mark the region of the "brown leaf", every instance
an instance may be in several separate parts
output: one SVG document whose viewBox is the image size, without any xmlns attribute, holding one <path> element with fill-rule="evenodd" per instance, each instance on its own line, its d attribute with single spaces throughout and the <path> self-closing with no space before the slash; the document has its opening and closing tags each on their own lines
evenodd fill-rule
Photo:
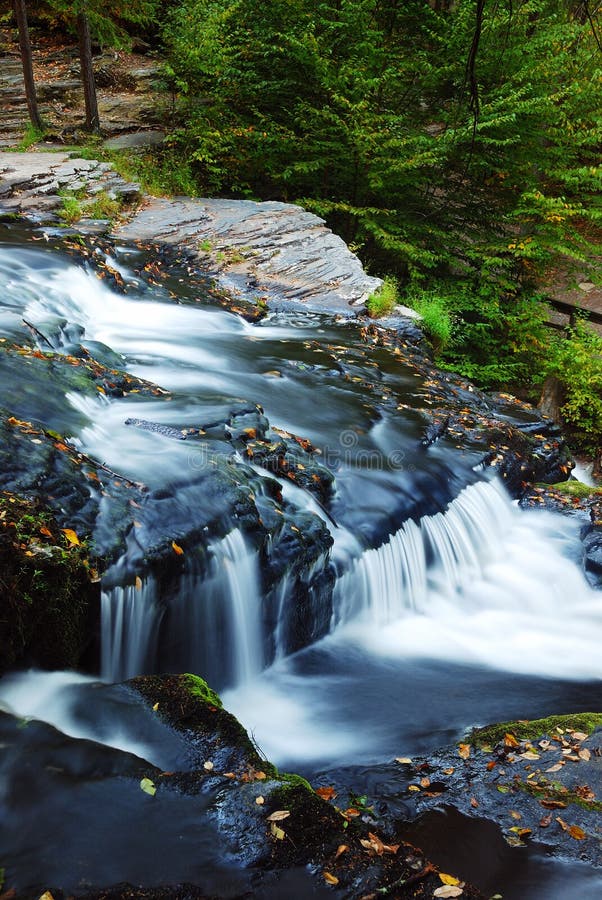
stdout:
<svg viewBox="0 0 602 900">
<path fill-rule="evenodd" d="M 344 844 L 342 844 L 338 846 L 335 856 L 335 860 L 339 857 L 349 849 L 348 845 Z"/>
<path fill-rule="evenodd" d="M 475 797 L 473 797 L 475 796 L 471 797 L 470 803 L 471 807 L 476 808 L 480 807 L 479 806 L 479 804 Z"/>
<path fill-rule="evenodd" d="M 41 526 L 39 530 L 41 534 L 48 537 L 52 537 L 52 532 L 45 526 Z"/>
<path fill-rule="evenodd" d="M 490 771 L 494 769 L 497 764 L 497 762 L 493 760 L 488 762 L 486 767 L 487 771 Z"/>
<path fill-rule="evenodd" d="M 331 872 L 324 871 L 323 874 L 324 879 L 328 884 L 335 885 L 339 884 L 339 879 L 335 876 L 330 873 Z"/>
<path fill-rule="evenodd" d="M 544 808 L 551 809 L 563 809 L 567 807 L 567 803 L 559 800 L 549 799 L 541 799 L 540 803 Z"/>
<path fill-rule="evenodd" d="M 551 823 L 552 819 L 552 814 L 550 813 L 542 817 L 539 823 L 540 827 L 543 828 L 549 827 Z"/>
<path fill-rule="evenodd" d="M 422 788 L 426 788 L 430 787 L 431 782 L 429 778 L 425 777 L 420 780 L 420 784 Z"/>
<path fill-rule="evenodd" d="M 571 825 L 568 829 L 568 834 L 576 840 L 582 840 L 586 839 L 586 834 L 583 829 L 576 825 Z"/>
<path fill-rule="evenodd" d="M 585 761 L 589 761 L 591 758 L 591 753 L 589 749 L 585 748 L 579 750 L 578 755 L 581 760 Z"/>
<path fill-rule="evenodd" d="M 455 770 L 455 768 L 454 767 L 451 767 L 444 769 L 443 772 L 445 775 L 452 775 Z"/>
</svg>

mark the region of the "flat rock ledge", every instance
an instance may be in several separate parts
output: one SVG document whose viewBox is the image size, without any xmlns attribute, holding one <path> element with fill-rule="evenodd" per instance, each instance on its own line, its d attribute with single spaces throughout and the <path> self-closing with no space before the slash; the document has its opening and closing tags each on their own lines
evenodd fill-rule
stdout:
<svg viewBox="0 0 602 900">
<path fill-rule="evenodd" d="M 222 199 L 156 198 L 140 195 L 139 186 L 125 181 L 116 174 L 109 163 L 74 158 L 61 152 L 0 152 L 0 213 L 23 215 L 43 223 L 60 221 L 59 213 L 65 193 L 82 195 L 91 199 L 102 191 L 131 205 L 117 226 L 106 221 L 104 230 L 124 241 L 137 241 L 184 248 L 200 266 L 214 275 L 219 286 L 271 304 L 302 303 L 307 309 L 350 315 L 363 311 L 367 297 L 382 284 L 382 280 L 366 274 L 359 260 L 339 237 L 333 234 L 322 219 L 293 204 Z M 86 229 L 87 221 L 81 220 L 74 227 Z"/>
</svg>

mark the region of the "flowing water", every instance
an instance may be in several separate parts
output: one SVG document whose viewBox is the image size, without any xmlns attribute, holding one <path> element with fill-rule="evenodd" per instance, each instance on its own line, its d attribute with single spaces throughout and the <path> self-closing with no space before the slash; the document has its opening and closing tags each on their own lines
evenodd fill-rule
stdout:
<svg viewBox="0 0 602 900">
<path fill-rule="evenodd" d="M 119 848 L 122 814 L 130 831 L 141 824 L 127 818 L 127 798 L 119 797 L 114 777 L 143 759 L 161 768 L 183 767 L 184 749 L 116 683 L 146 671 L 193 671 L 206 677 L 272 761 L 310 776 L 338 778 L 353 770 L 354 785 L 376 797 L 385 790 L 380 767 L 397 755 L 425 753 L 459 738 L 468 727 L 488 722 L 599 708 L 601 597 L 587 584 L 581 568 L 578 534 L 571 522 L 547 512 L 520 512 L 499 483 L 478 469 L 479 452 L 441 442 L 425 452 L 419 445 L 423 424 L 418 411 L 426 395 L 420 371 L 391 351 L 362 345 L 358 325 L 299 311 L 273 314 L 255 325 L 219 306 L 207 288 L 178 272 L 158 285 L 139 274 L 146 257 L 137 248 L 115 248 L 112 262 L 125 280 L 127 291 L 111 290 L 93 271 L 73 262 L 48 242 L 25 242 L 22 234 L 6 228 L 0 243 L 0 327 L 5 338 L 21 342 L 31 338 L 24 319 L 59 352 L 69 353 L 79 341 L 115 366 L 161 387 L 169 396 L 110 399 L 70 390 L 43 396 L 28 387 L 27 370 L 5 371 L 2 404 L 21 418 L 42 422 L 118 474 L 174 494 L 179 513 L 192 516 L 201 501 L 189 486 L 220 459 L 241 463 L 221 431 L 195 444 L 126 424 L 131 417 L 182 430 L 229 417 L 233 409 L 261 406 L 271 425 L 310 440 L 335 475 L 336 491 L 328 506 L 284 478 L 279 487 L 287 509 L 325 523 L 333 544 L 304 574 L 307 583 L 329 567 L 335 579 L 326 627 L 309 645 L 291 654 L 288 623 L 299 583 L 286 570 L 270 588 L 268 613 L 261 553 L 232 514 L 223 533 L 205 539 L 201 556 L 186 557 L 175 585 L 145 571 L 137 583 L 106 579 L 101 608 L 101 680 L 73 673 L 15 672 L 0 681 L 0 709 L 54 725 L 56 733 L 41 725 L 18 741 L 39 760 L 70 757 L 73 746 L 87 748 L 62 795 L 51 798 L 77 825 L 82 808 L 77 791 L 95 803 L 94 766 L 103 768 L 106 790 L 115 792 L 117 809 L 78 850 L 106 840 L 105 860 L 93 870 L 97 885 L 128 879 L 159 883 L 166 871 L 148 862 L 158 850 L 148 835 L 125 853 Z M 601 885 L 596 871 L 505 848 L 494 865 L 472 877 L 516 900 L 565 897 L 567 879 L 579 877 L 579 897 L 599 897 Z M 166 814 L 190 824 L 187 841 L 169 858 L 170 881 L 198 880 L 208 891 L 227 888 L 231 896 L 249 887 L 240 873 L 228 868 L 194 824 L 198 809 L 181 797 Z M 65 886 L 76 891 L 83 882 L 40 853 L 39 802 L 32 787 L 24 789 L 22 823 L 27 839 L 4 836 L 8 873 L 23 884 L 72 878 Z M 0 767 L 0 811 L 19 782 L 19 761 Z M 254 497 L 268 492 L 264 471 L 248 465 Z M 300 873 L 289 896 L 312 896 L 314 891 Z M 119 565 L 136 565 L 136 548 L 130 545 Z M 11 737 L 14 719 L 0 716 L 0 725 Z M 58 829 L 57 840 L 72 840 L 65 827 Z M 151 527 L 170 527 L 160 516 Z M 458 834 L 470 827 L 456 822 Z"/>
</svg>

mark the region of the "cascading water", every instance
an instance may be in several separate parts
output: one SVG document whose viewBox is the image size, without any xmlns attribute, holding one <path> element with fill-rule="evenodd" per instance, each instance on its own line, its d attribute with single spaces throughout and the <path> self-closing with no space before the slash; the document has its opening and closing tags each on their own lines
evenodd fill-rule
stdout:
<svg viewBox="0 0 602 900">
<path fill-rule="evenodd" d="M 168 598 L 163 598 L 156 578 L 148 577 L 135 586 L 118 586 L 103 592 L 101 620 L 102 678 L 111 682 L 123 681 L 136 675 L 165 669 L 164 659 L 173 660 L 174 666 L 200 673 L 213 684 L 222 685 L 244 683 L 263 669 L 263 646 L 264 642 L 257 552 L 249 548 L 241 532 L 236 529 L 209 547 L 209 571 L 204 572 L 188 562 L 186 570 L 178 579 L 177 592 Z"/>
<path fill-rule="evenodd" d="M 4 366 L 1 405 L 18 404 L 17 416 L 40 424 L 107 467 L 110 477 L 148 486 L 132 524 L 102 596 L 102 678 L 112 683 L 146 671 L 192 671 L 207 678 L 273 761 L 311 773 L 320 768 L 361 762 L 367 771 L 401 752 L 425 752 L 456 739 L 466 727 L 479 723 L 596 707 L 602 669 L 598 649 L 602 626 L 599 598 L 582 576 L 576 528 L 558 515 L 518 511 L 497 481 L 478 480 L 473 468 L 483 454 L 444 443 L 421 448 L 423 375 L 395 353 L 361 345 L 358 327 L 320 316 L 281 314 L 253 326 L 182 285 L 182 303 L 174 304 L 168 289 L 152 286 L 128 272 L 127 259 L 140 251 L 116 252 L 116 266 L 131 289 L 126 295 L 113 292 L 94 276 L 48 250 L 0 248 L 0 327 L 12 342 L 31 340 L 24 318 L 60 352 L 72 353 L 80 341 L 108 365 L 158 385 L 157 392 L 96 397 L 96 388 L 81 393 L 75 378 L 61 397 L 29 380 L 28 359 L 12 384 L 12 359 Z M 129 751 L 170 769 L 178 765 L 179 746 L 162 755 L 166 737 L 149 711 L 137 718 L 127 688 L 95 685 L 74 675 L 19 673 L 0 681 L 0 702 L 15 714 L 45 719 L 65 733 Z M 253 456 L 234 451 L 225 427 L 240 410 L 259 409 L 280 430 L 269 435 L 274 445 L 288 429 L 322 451 L 322 461 L 337 475 L 334 496 L 320 499 L 293 484 L 282 471 L 266 473 Z M 207 506 L 207 517 L 192 532 L 194 537 L 166 569 L 146 565 L 145 550 L 167 545 Z M 312 618 L 323 599 L 315 580 L 324 571 L 333 578 L 322 628 L 312 633 Z M 334 543 L 305 561 L 302 552 L 317 521 Z M 91 482 L 81 496 L 99 495 L 102 510 L 114 501 Z M 221 465 L 225 474 L 214 491 L 204 485 Z M 120 517 L 106 516 L 105 531 L 111 533 Z M 256 512 L 251 525 L 232 511 Z M 197 442 L 178 439 L 192 426 Z M 159 426 L 151 429 L 132 427 L 131 420 Z M 128 506 L 127 489 L 116 500 Z"/>
</svg>

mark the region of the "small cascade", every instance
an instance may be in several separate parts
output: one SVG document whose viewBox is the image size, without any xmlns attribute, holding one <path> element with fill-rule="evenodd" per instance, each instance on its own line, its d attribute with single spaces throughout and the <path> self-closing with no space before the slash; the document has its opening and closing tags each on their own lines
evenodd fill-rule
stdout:
<svg viewBox="0 0 602 900">
<path fill-rule="evenodd" d="M 116 682 L 125 680 L 136 675 L 153 671 L 157 657 L 159 631 L 165 610 L 160 602 L 158 585 L 155 579 L 147 578 L 138 586 L 114 587 L 111 591 L 102 591 L 101 602 L 101 676 L 105 681 Z"/>
<path fill-rule="evenodd" d="M 382 625 L 397 619 L 408 611 L 427 612 L 431 590 L 446 594 L 463 590 L 463 586 L 481 574 L 484 562 L 494 559 L 499 552 L 504 531 L 513 519 L 514 510 L 502 486 L 496 482 L 480 482 L 464 489 L 445 511 L 422 519 L 418 524 L 409 520 L 380 548 L 366 550 L 350 569 L 339 578 L 335 591 L 333 618 L 333 626 L 348 622 L 359 616 L 370 619 L 374 625 Z"/>
<path fill-rule="evenodd" d="M 183 671 L 187 669 L 200 674 L 217 687 L 243 683 L 262 670 L 264 662 L 262 611 L 257 552 L 249 548 L 240 530 L 234 530 L 208 548 L 208 565 L 191 556 L 186 562 L 186 571 L 172 584 L 160 585 L 157 579 L 150 577 L 137 586 L 118 587 L 103 593 L 101 610 L 102 672 L 103 679 L 115 682 L 140 674 L 161 671 Z"/>
</svg>

